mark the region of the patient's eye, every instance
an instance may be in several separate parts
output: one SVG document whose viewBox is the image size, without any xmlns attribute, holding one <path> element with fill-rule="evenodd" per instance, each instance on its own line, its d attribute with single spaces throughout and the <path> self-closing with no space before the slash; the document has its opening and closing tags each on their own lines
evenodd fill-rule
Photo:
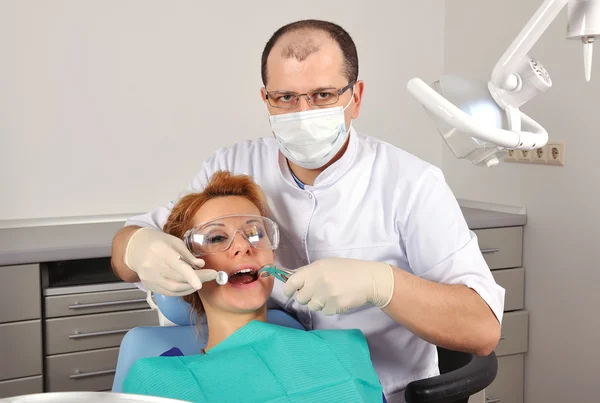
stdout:
<svg viewBox="0 0 600 403">
<path fill-rule="evenodd" d="M 208 243 L 211 244 L 215 244 L 223 242 L 227 240 L 228 238 L 227 234 L 220 232 L 210 233 L 206 238 Z"/>
<path fill-rule="evenodd" d="M 250 241 L 256 241 L 264 237 L 264 229 L 261 228 L 255 225 L 248 227 L 245 230 L 245 234 Z"/>
</svg>

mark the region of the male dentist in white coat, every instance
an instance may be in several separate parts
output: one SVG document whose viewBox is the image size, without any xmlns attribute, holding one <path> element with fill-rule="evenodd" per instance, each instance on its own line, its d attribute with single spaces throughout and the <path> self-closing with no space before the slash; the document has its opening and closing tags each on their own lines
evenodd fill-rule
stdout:
<svg viewBox="0 0 600 403">
<path fill-rule="evenodd" d="M 180 195 L 201 191 L 213 173 L 222 170 L 251 175 L 266 194 L 275 220 L 280 225 L 281 239 L 278 259 L 283 266 L 297 271 L 285 284 L 276 282 L 272 300 L 296 316 L 309 329 L 360 328 L 366 337 L 371 351 L 371 357 L 389 402 L 404 402 L 404 388 L 409 382 L 439 374 L 436 346 L 483 355 L 491 353 L 499 341 L 504 302 L 504 289 L 496 284 L 480 251 L 476 236 L 468 227 L 456 200 L 439 169 L 396 147 L 376 138 L 359 135 L 350 125 L 359 115 L 364 84 L 358 77 L 358 56 L 354 42 L 344 29 L 330 21 L 304 20 L 289 24 L 276 31 L 266 45 L 262 57 L 262 80 L 261 97 L 271 122 L 272 135 L 219 149 L 199 167 L 199 172 Z M 175 202 L 171 202 L 142 215 L 130 218 L 114 238 L 112 262 L 115 273 L 126 282 L 141 282 L 144 288 L 166 295 L 187 295 L 202 287 L 202 282 L 216 278 L 213 270 L 194 270 L 177 258 L 181 255 L 202 268 L 204 261 L 191 255 L 181 240 L 160 231 Z"/>
</svg>

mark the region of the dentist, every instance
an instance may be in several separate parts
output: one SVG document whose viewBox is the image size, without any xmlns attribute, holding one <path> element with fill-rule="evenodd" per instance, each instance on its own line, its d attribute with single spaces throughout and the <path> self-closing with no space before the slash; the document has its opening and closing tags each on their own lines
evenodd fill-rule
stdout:
<svg viewBox="0 0 600 403">
<path fill-rule="evenodd" d="M 410 381 L 438 375 L 436 346 L 483 355 L 491 353 L 499 341 L 505 290 L 496 284 L 480 251 L 475 234 L 469 230 L 458 204 L 439 169 L 377 138 L 358 135 L 351 122 L 359 116 L 364 84 L 358 77 L 358 57 L 354 42 L 344 29 L 326 21 L 304 20 L 286 25 L 274 33 L 263 50 L 261 98 L 270 117 L 273 135 L 219 149 L 199 167 L 199 172 L 181 195 L 202 190 L 214 172 L 224 170 L 252 176 L 268 197 L 273 219 L 279 224 L 281 236 L 278 260 L 286 268 L 297 269 L 286 284 L 277 282 L 272 297 L 273 302 L 297 316 L 308 329 L 360 328 L 368 339 L 372 360 L 389 402 L 404 402 L 404 389 Z M 181 255 L 201 267 L 204 261 L 191 255 L 182 241 L 161 231 L 174 202 L 130 219 L 114 238 L 112 262 L 115 273 L 125 281 L 142 283 L 144 287 L 166 295 L 187 295 L 200 288 L 203 281 L 215 279 L 213 270 L 193 270 L 177 258 Z"/>
</svg>

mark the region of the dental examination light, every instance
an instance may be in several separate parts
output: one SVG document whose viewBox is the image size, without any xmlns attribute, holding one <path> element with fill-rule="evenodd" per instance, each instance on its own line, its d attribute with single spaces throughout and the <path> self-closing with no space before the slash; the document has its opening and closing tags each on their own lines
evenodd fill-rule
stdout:
<svg viewBox="0 0 600 403">
<path fill-rule="evenodd" d="M 548 133 L 542 126 L 518 108 L 552 86 L 551 78 L 542 65 L 527 54 L 563 8 L 567 4 L 567 38 L 580 40 L 583 44 L 584 69 L 586 81 L 591 79 L 592 50 L 595 37 L 600 35 L 600 0 L 545 0 L 496 64 L 488 83 L 464 78 L 454 75 L 444 75 L 430 86 L 418 78 L 410 79 L 406 88 L 424 107 L 455 157 L 470 160 L 474 165 L 491 167 L 499 164 L 499 158 L 505 155 L 508 150 L 530 150 L 542 147 L 548 142 Z"/>
</svg>

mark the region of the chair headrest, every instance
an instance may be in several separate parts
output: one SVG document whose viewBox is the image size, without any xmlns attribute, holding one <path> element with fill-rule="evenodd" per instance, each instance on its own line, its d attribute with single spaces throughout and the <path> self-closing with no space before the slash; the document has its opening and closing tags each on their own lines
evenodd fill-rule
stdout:
<svg viewBox="0 0 600 403">
<path fill-rule="evenodd" d="M 165 296 L 160 294 L 154 293 L 154 299 L 161 313 L 170 321 L 180 326 L 195 325 L 197 317 L 192 311 L 192 307 L 180 297 L 170 296 Z"/>
</svg>

